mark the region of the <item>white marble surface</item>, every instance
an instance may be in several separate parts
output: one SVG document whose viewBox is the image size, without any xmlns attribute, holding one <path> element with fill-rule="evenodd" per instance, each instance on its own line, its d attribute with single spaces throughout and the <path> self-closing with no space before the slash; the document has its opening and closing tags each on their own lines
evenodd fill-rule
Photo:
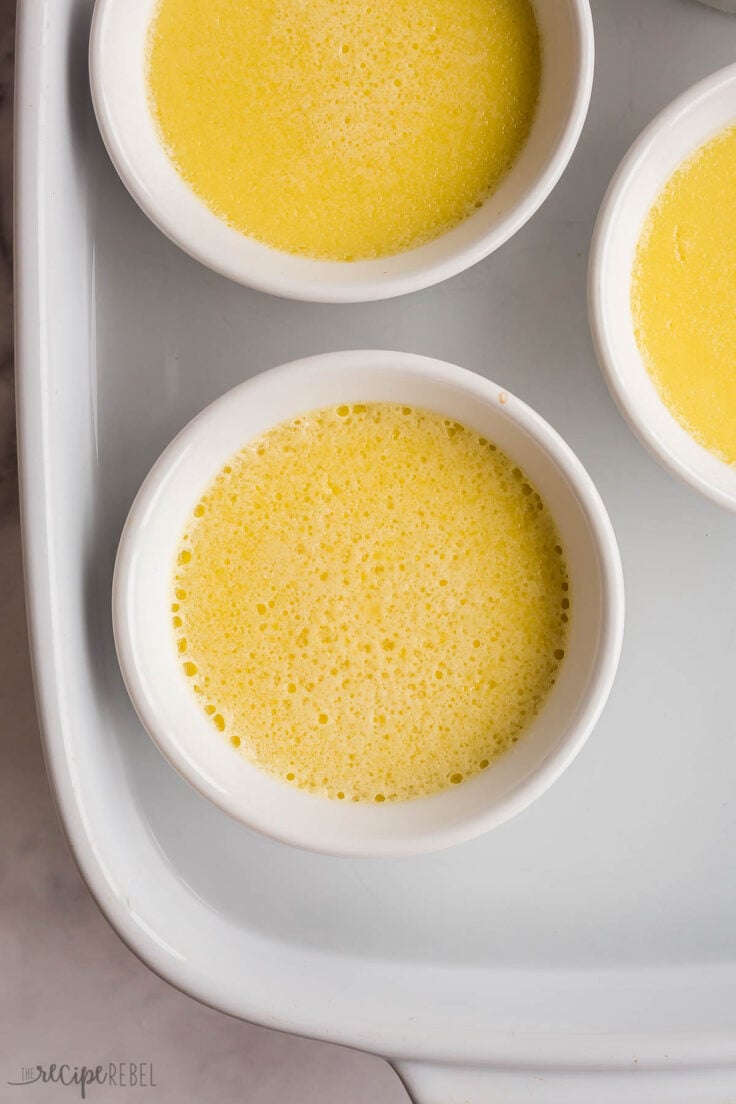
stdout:
<svg viewBox="0 0 736 1104">
<path fill-rule="evenodd" d="M 53 1085 L 12 1088 L 6 1082 L 18 1079 L 22 1066 L 63 1062 L 92 1065 L 112 1061 L 153 1062 L 156 1089 L 89 1088 L 88 1100 L 101 1103 L 139 1099 L 164 1104 L 229 1104 L 236 1100 L 254 1104 L 400 1104 L 408 1099 L 391 1069 L 379 1059 L 246 1025 L 199 1005 L 158 979 L 127 950 L 103 920 L 80 878 L 57 823 L 45 775 L 37 728 L 26 639 L 16 482 L 12 371 L 11 205 L 13 0 L 0 0 L 0 403 L 0 655 L 3 661 L 0 696 L 3 767 L 0 785 L 0 1100 L 34 1104 L 48 1100 L 78 1099 L 77 1090 Z"/>
</svg>

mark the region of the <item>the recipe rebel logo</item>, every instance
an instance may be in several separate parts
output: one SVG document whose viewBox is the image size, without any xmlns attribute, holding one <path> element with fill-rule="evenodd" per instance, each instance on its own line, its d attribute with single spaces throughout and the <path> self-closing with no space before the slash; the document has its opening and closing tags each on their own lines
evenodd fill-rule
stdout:
<svg viewBox="0 0 736 1104">
<path fill-rule="evenodd" d="M 76 1087 L 82 1100 L 87 1100 L 88 1090 L 94 1086 L 104 1086 L 109 1088 L 134 1089 L 157 1088 L 152 1062 L 134 1062 L 111 1062 L 91 1066 L 62 1063 L 38 1064 L 21 1067 L 19 1079 L 6 1081 L 9 1086 L 24 1088 L 31 1085 L 52 1084 L 67 1087 Z"/>
</svg>

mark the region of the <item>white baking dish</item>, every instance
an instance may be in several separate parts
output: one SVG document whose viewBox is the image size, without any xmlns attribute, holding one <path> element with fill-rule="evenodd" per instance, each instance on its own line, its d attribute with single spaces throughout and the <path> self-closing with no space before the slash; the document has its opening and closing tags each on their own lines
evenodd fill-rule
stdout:
<svg viewBox="0 0 736 1104">
<path fill-rule="evenodd" d="M 736 1096 L 736 884 L 734 878 L 736 739 L 732 689 L 736 650 L 736 520 L 667 477 L 628 432 L 599 377 L 586 324 L 585 267 L 593 220 L 611 172 L 637 132 L 674 93 L 734 58 L 736 22 L 698 5 L 669 0 L 596 0 L 599 80 L 588 125 L 569 171 L 539 215 L 496 255 L 444 285 L 401 300 L 350 307 L 321 307 L 273 299 L 230 283 L 183 255 L 150 225 L 124 191 L 104 153 L 91 113 L 85 69 L 90 0 L 25 0 L 20 4 L 18 199 L 18 336 L 23 513 L 35 670 L 49 772 L 71 847 L 96 900 L 121 936 L 153 969 L 188 993 L 237 1016 L 391 1057 L 422 1104 L 536 1101 L 545 1104 L 732 1104 Z M 204 404 L 255 371 L 313 352 L 371 345 L 407 349 L 460 363 L 490 376 L 534 406 L 571 443 L 600 489 L 619 537 L 627 580 L 627 637 L 617 684 L 600 724 L 564 777 L 528 811 L 483 838 L 442 853 L 401 860 L 341 860 L 306 854 L 251 835 L 190 790 L 160 757 L 134 716 L 115 661 L 110 620 L 110 588 L 115 547 L 136 488 L 163 445 Z"/>
</svg>

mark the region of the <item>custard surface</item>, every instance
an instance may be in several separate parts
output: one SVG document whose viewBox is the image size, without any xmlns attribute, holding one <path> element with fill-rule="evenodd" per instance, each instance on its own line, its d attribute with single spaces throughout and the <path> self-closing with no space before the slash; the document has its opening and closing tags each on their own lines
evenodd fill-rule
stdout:
<svg viewBox="0 0 736 1104">
<path fill-rule="evenodd" d="M 530 0 L 248 0 L 160 0 L 150 28 L 147 75 L 150 102 L 163 142 L 183 178 L 212 211 L 236 229 L 284 252 L 334 260 L 381 257 L 418 246 L 462 221 L 494 191 L 518 155 L 530 131 L 539 91 L 541 63 L 538 29 Z"/>
<path fill-rule="evenodd" d="M 698 150 L 677 169 L 661 193 L 648 217 L 637 249 L 632 281 L 631 301 L 637 342 L 648 370 L 664 403 L 695 440 L 728 464 L 736 464 L 736 127 L 730 127 Z"/>
<path fill-rule="evenodd" d="M 229 738 L 242 754 L 292 785 L 339 800 L 390 802 L 434 793 L 475 775 L 519 738 L 549 693 L 565 651 L 570 597 L 565 560 L 553 519 L 524 473 L 494 445 L 449 419 L 421 410 L 386 403 L 327 408 L 279 425 L 245 447 L 221 471 L 193 509 L 174 569 L 172 608 L 174 640 L 184 672 L 213 723 L 212 738 Z"/>
</svg>

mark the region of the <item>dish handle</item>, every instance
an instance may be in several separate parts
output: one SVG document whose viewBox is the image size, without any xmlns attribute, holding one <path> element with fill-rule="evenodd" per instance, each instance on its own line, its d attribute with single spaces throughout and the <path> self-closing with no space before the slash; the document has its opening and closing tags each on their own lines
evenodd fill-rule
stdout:
<svg viewBox="0 0 736 1104">
<path fill-rule="evenodd" d="M 407 1091 L 412 1104 L 522 1104 L 538 1104 L 557 1103 L 561 1098 L 549 1096 L 544 1090 L 544 1078 L 532 1072 L 511 1071 L 479 1066 L 475 1067 L 426 1062 L 394 1061 L 392 1065 Z M 591 1098 L 586 1098 L 585 1104 L 590 1104 Z"/>
<path fill-rule="evenodd" d="M 638 1069 L 635 1065 L 620 1069 L 600 1068 L 576 1069 L 528 1069 L 454 1065 L 415 1061 L 392 1061 L 392 1065 L 407 1091 L 412 1104 L 625 1104 L 681 1104 L 683 1100 L 697 1101 L 701 1104 L 732 1104 L 736 1099 L 736 1068 L 678 1068 Z"/>
<path fill-rule="evenodd" d="M 466 1066 L 426 1062 L 394 1061 L 392 1065 L 407 1091 L 411 1104 L 562 1104 L 614 1104 L 599 1080 L 583 1073 L 574 1077 L 556 1072 Z M 616 1104 L 635 1099 L 621 1095 Z M 637 1097 L 636 1104 L 643 1104 Z"/>
</svg>

